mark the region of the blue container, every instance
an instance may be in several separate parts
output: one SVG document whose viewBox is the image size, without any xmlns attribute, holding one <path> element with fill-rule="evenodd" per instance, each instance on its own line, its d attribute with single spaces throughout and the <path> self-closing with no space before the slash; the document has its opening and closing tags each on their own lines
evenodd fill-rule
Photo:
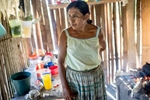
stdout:
<svg viewBox="0 0 150 100">
<path fill-rule="evenodd" d="M 4 36 L 5 34 L 6 36 L 6 31 L 2 24 L 0 22 L 0 37 Z"/>
<path fill-rule="evenodd" d="M 30 90 L 30 85 L 31 73 L 27 72 L 20 72 L 16 73 L 12 75 L 11 74 L 11 79 L 13 83 L 16 90 L 18 96 L 21 96 L 27 94 Z"/>
<path fill-rule="evenodd" d="M 54 63 L 52 62 L 48 62 L 48 65 L 49 67 L 54 65 Z"/>
</svg>

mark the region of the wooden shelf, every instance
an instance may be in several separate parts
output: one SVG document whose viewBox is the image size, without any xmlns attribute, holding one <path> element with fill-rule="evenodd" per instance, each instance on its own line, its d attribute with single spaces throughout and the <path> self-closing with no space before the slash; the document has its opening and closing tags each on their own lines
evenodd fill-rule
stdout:
<svg viewBox="0 0 150 100">
<path fill-rule="evenodd" d="M 118 2 L 122 0 L 101 0 L 98 2 L 88 2 L 87 1 L 88 5 L 93 5 L 102 4 L 114 2 Z M 63 8 L 67 7 L 68 4 L 67 3 L 65 4 L 57 4 L 53 5 L 51 4 L 49 5 L 50 9 L 54 9 Z"/>
</svg>

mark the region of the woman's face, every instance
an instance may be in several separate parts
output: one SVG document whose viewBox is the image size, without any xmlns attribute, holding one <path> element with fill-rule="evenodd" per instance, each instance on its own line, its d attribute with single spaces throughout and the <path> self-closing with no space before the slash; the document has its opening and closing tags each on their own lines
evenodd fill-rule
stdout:
<svg viewBox="0 0 150 100">
<path fill-rule="evenodd" d="M 83 24 L 87 24 L 86 23 L 87 18 L 78 10 L 80 9 L 74 8 L 70 8 L 68 11 L 68 20 L 73 29 L 78 29 L 83 28 L 81 27 L 85 25 Z"/>
</svg>

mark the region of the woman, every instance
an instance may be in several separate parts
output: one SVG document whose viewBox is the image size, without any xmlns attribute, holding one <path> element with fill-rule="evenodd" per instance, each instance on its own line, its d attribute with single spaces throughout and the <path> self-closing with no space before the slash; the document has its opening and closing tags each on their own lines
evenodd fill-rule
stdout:
<svg viewBox="0 0 150 100">
<path fill-rule="evenodd" d="M 83 1 L 74 1 L 69 4 L 67 8 L 68 18 L 69 24 L 70 22 L 71 27 L 68 28 L 63 30 L 60 37 L 59 50 L 58 60 L 59 72 L 60 77 L 62 85 L 64 98 L 67 100 L 106 100 L 106 94 L 104 80 L 104 76 L 103 72 L 102 67 L 100 64 L 101 62 L 100 53 L 104 50 L 105 50 L 106 46 L 103 34 L 100 28 L 92 24 L 91 25 L 91 20 L 89 20 L 90 13 L 89 10 L 87 3 Z"/>
</svg>

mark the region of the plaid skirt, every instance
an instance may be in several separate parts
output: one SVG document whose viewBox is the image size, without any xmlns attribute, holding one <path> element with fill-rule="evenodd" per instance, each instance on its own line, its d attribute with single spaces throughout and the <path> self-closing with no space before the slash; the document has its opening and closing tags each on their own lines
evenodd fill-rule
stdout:
<svg viewBox="0 0 150 100">
<path fill-rule="evenodd" d="M 78 94 L 76 98 L 73 98 L 73 100 L 107 100 L 107 98 L 104 81 L 104 75 L 103 70 L 101 66 L 98 66 L 97 68 L 87 71 L 76 71 L 67 67 L 66 72 L 66 76 L 68 84 L 71 89 L 73 93 Z"/>
</svg>

